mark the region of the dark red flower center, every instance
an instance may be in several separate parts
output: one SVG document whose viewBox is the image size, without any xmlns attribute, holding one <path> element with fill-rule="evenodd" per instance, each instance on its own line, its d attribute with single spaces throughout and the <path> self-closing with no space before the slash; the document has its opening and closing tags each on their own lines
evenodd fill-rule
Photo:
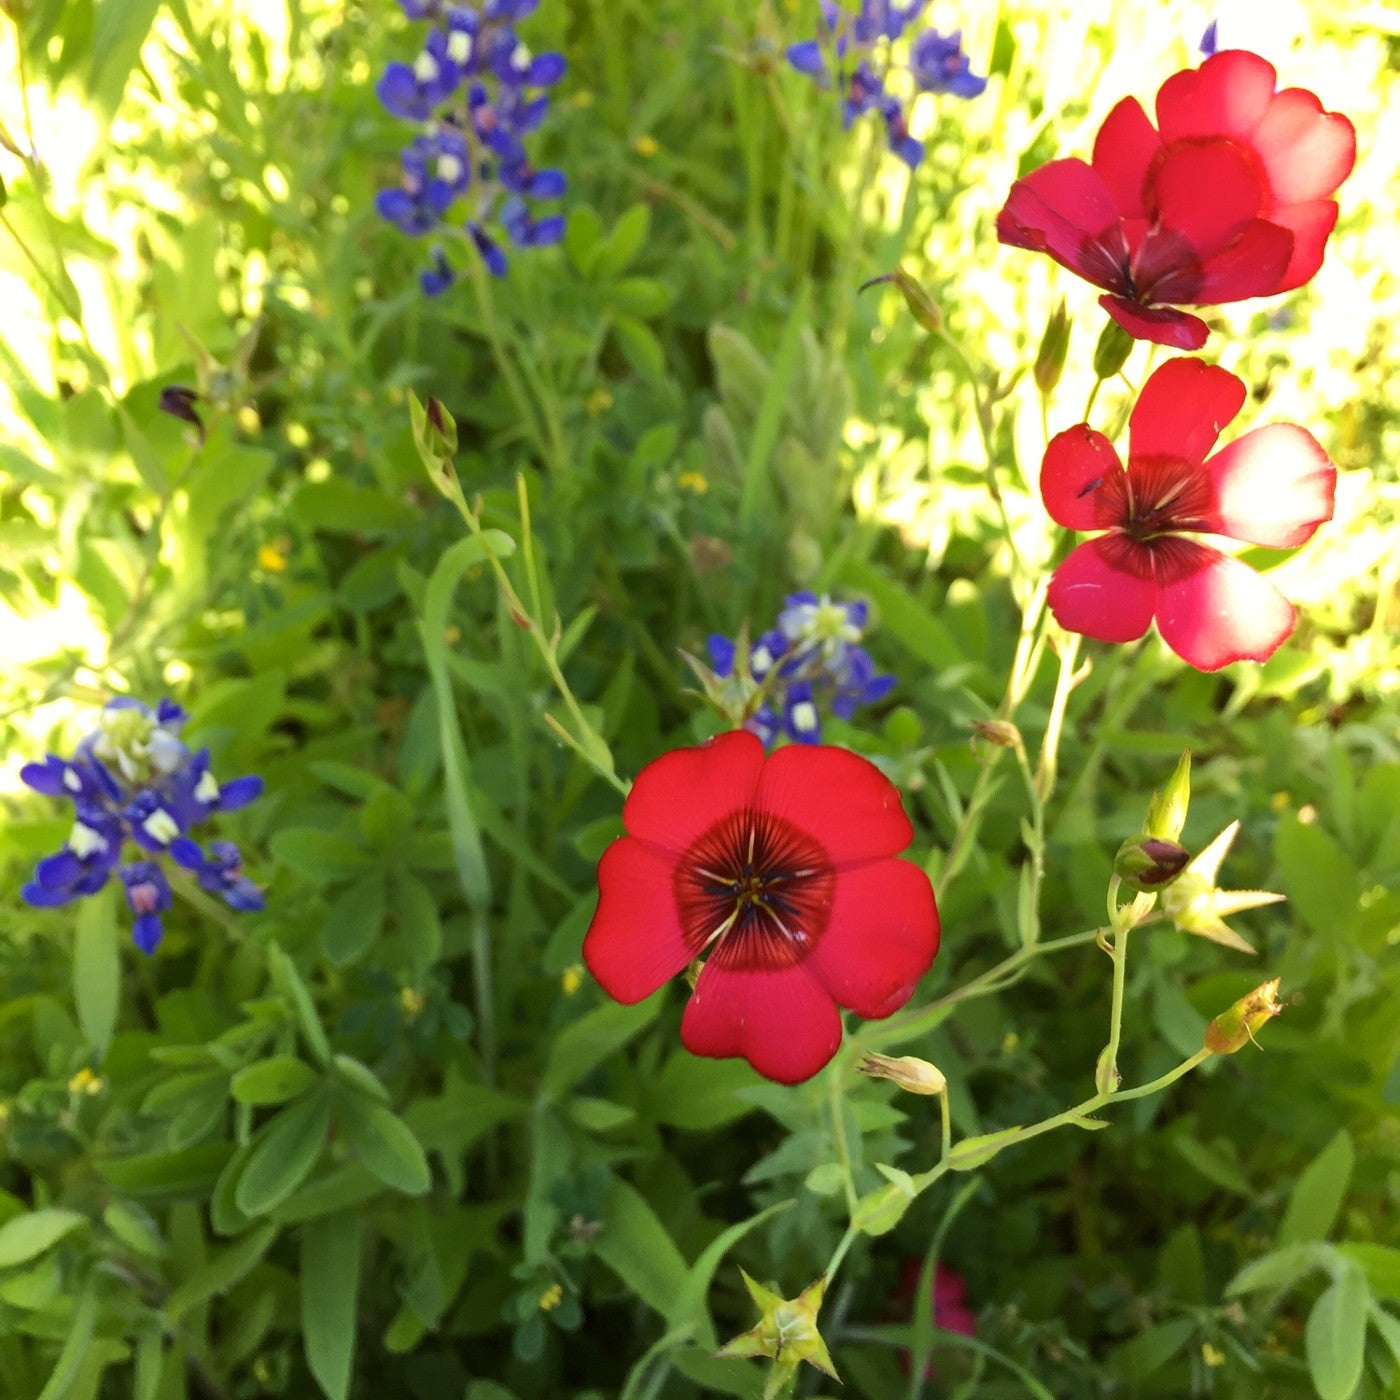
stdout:
<svg viewBox="0 0 1400 1400">
<path fill-rule="evenodd" d="M 686 942 L 696 958 L 707 952 L 729 970 L 781 970 L 798 964 L 812 952 L 827 923 L 836 876 L 827 853 L 816 840 L 785 820 L 761 811 L 738 809 L 713 825 L 695 840 L 675 866 L 674 889 Z"/>
<path fill-rule="evenodd" d="M 1110 471 L 1098 486 L 1097 513 L 1101 526 L 1118 531 L 1140 545 L 1149 545 L 1170 535 L 1205 529 L 1213 498 L 1209 478 L 1201 466 L 1167 455 L 1132 457 L 1127 471 Z"/>
</svg>

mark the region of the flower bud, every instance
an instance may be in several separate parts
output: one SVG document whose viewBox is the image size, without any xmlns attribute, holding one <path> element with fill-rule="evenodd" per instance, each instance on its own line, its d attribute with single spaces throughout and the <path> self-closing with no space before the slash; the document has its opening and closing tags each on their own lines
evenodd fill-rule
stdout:
<svg viewBox="0 0 1400 1400">
<path fill-rule="evenodd" d="M 946 1079 L 942 1072 L 925 1060 L 913 1056 L 891 1057 L 868 1051 L 857 1066 L 858 1070 L 869 1077 L 890 1080 L 906 1091 L 922 1095 L 938 1095 L 946 1091 Z"/>
<path fill-rule="evenodd" d="M 1094 354 L 1093 365 L 1096 375 L 1101 379 L 1109 379 L 1121 371 L 1129 356 L 1135 343 L 1133 337 L 1115 321 L 1109 320 L 1099 338 Z"/>
<path fill-rule="evenodd" d="M 1205 1048 L 1215 1054 L 1234 1054 L 1253 1038 L 1253 1033 L 1283 1010 L 1283 1006 L 1278 997 L 1280 978 L 1275 978 L 1258 987 L 1211 1021 L 1205 1033 Z"/>
<path fill-rule="evenodd" d="M 1184 827 L 1190 799 L 1190 774 L 1191 756 L 1189 748 L 1183 754 L 1171 778 L 1160 792 L 1155 792 L 1150 800 L 1144 830 L 1145 835 L 1175 842 Z"/>
<path fill-rule="evenodd" d="M 1059 382 L 1066 360 L 1071 325 L 1065 302 L 1063 298 L 1048 319 L 1033 369 L 1034 379 L 1042 395 L 1048 395 Z"/>
<path fill-rule="evenodd" d="M 1190 859 L 1190 853 L 1175 842 L 1148 836 L 1139 836 L 1125 841 L 1120 847 L 1115 858 L 1114 872 L 1124 884 L 1137 891 L 1153 891 L 1170 884 L 1186 867 Z"/>
<path fill-rule="evenodd" d="M 409 404 L 412 435 L 421 460 L 435 487 L 441 492 L 449 492 L 455 476 L 455 469 L 452 459 L 457 449 L 458 439 L 456 424 L 452 417 L 438 400 L 430 398 L 426 408 L 410 390 Z"/>
<path fill-rule="evenodd" d="M 943 316 L 940 308 L 918 281 L 902 267 L 898 267 L 894 272 L 871 279 L 860 286 L 861 291 L 882 283 L 892 283 L 898 288 L 915 320 L 924 329 L 930 332 L 937 332 L 943 327 Z"/>
<path fill-rule="evenodd" d="M 977 736 L 997 747 L 1015 749 L 1021 747 L 1022 741 L 1019 729 L 1012 723 L 1002 720 L 989 720 L 973 719 L 972 727 Z"/>
</svg>

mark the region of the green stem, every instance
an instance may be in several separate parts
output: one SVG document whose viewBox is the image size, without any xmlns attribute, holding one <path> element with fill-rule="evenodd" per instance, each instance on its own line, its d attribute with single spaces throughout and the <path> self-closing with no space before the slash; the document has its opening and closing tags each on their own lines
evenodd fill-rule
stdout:
<svg viewBox="0 0 1400 1400">
<path fill-rule="evenodd" d="M 1048 803 L 1053 793 L 1058 770 L 1058 751 L 1069 697 L 1077 682 L 1076 665 L 1080 643 L 1080 634 L 1067 633 L 1060 652 L 1060 667 L 1055 691 L 1037 765 L 1034 787 L 1040 809 Z"/>
<path fill-rule="evenodd" d="M 843 1113 L 843 1078 L 838 1067 L 834 1067 L 828 1077 L 828 1101 L 832 1122 L 833 1136 L 838 1160 L 842 1173 L 848 1216 L 854 1216 L 859 1199 L 855 1186 Z"/>
</svg>

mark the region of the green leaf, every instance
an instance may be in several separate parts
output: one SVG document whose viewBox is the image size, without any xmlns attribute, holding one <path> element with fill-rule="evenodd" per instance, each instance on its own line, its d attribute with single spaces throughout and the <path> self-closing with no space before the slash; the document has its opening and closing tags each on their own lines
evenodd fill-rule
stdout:
<svg viewBox="0 0 1400 1400">
<path fill-rule="evenodd" d="M 1364 1352 L 1367 1317 L 1371 1302 L 1364 1273 L 1359 1266 L 1348 1262 L 1338 1273 L 1333 1284 L 1320 1295 L 1309 1316 L 1305 1334 L 1305 1351 L 1312 1380 L 1321 1400 L 1350 1400 L 1361 1378 L 1365 1356 Z"/>
<path fill-rule="evenodd" d="M 610 1186 L 602 1213 L 602 1229 L 594 1242 L 594 1251 L 598 1258 L 616 1273 L 638 1298 L 664 1316 L 685 1286 L 690 1270 L 684 1258 L 650 1205 L 632 1186 L 615 1179 Z"/>
<path fill-rule="evenodd" d="M 238 1208 L 250 1216 L 257 1216 L 278 1205 L 305 1180 L 324 1150 L 330 1125 L 330 1101 L 326 1092 L 315 1093 L 281 1110 L 261 1131 L 235 1188 L 234 1200 Z"/>
<path fill-rule="evenodd" d="M 297 1057 L 286 1054 L 273 1056 L 250 1065 L 233 1076 L 230 1085 L 232 1096 L 241 1103 L 256 1106 L 276 1105 L 287 1102 L 299 1096 L 318 1082 L 319 1077 L 315 1070 Z"/>
<path fill-rule="evenodd" d="M 953 1147 L 948 1159 L 949 1169 L 955 1171 L 967 1171 L 976 1169 L 990 1160 L 1002 1150 L 1020 1137 L 1022 1131 L 1021 1127 L 1012 1127 L 990 1133 L 962 1139 Z"/>
<path fill-rule="evenodd" d="M 363 1225 L 356 1216 L 340 1215 L 313 1221 L 303 1229 L 300 1278 L 302 1332 L 307 1364 L 329 1400 L 346 1400 L 353 1371 L 363 1232 Z"/>
<path fill-rule="evenodd" d="M 1359 1264 L 1365 1272 L 1371 1292 L 1378 1297 L 1400 1302 L 1400 1249 L 1380 1244 L 1365 1242 L 1346 1242 L 1335 1246 L 1336 1254 Z"/>
<path fill-rule="evenodd" d="M 541 1084 L 541 1093 L 548 1100 L 558 1101 L 565 1092 L 649 1025 L 658 1013 L 665 998 L 653 996 L 638 1004 L 629 1006 L 609 1002 L 594 1009 L 564 1028 L 551 1047 Z"/>
<path fill-rule="evenodd" d="M 1332 1230 L 1343 1202 L 1354 1163 L 1355 1153 L 1349 1133 L 1343 1127 L 1299 1177 L 1295 1185 L 1276 1239 L 1277 1247 L 1313 1240 L 1325 1239 Z"/>
<path fill-rule="evenodd" d="M 0 1268 L 9 1268 L 34 1258 L 51 1248 L 67 1235 L 87 1222 L 87 1217 L 75 1211 L 56 1208 L 48 1208 L 25 1213 L 10 1220 L 0 1227 Z"/>
<path fill-rule="evenodd" d="M 325 883 L 360 873 L 373 861 L 371 854 L 347 838 L 314 827 L 294 827 L 281 829 L 271 837 L 269 844 L 274 857 L 289 868 L 317 883 Z"/>
<path fill-rule="evenodd" d="M 569 1098 L 567 1108 L 568 1116 L 579 1126 L 590 1132 L 603 1133 L 612 1131 L 634 1120 L 637 1114 L 634 1108 L 605 1099 L 579 1096 Z"/>
<path fill-rule="evenodd" d="M 1301 1243 L 1264 1255 L 1241 1268 L 1225 1288 L 1225 1296 L 1229 1297 L 1265 1289 L 1285 1290 L 1311 1270 L 1327 1266 L 1333 1255 L 1332 1247 L 1317 1243 Z"/>
<path fill-rule="evenodd" d="M 1280 821 L 1275 838 L 1274 853 L 1283 877 L 1284 890 L 1302 918 L 1315 932 L 1332 942 L 1345 934 L 1355 922 L 1360 899 L 1360 883 L 1354 863 L 1334 838 L 1316 824 L 1305 824 L 1291 814 Z"/>
<path fill-rule="evenodd" d="M 382 934 L 387 902 L 386 878 L 383 871 L 371 871 L 366 873 L 346 888 L 330 905 L 322 925 L 321 936 L 323 950 L 328 960 L 337 967 L 345 967 L 354 963 L 370 949 Z"/>
<path fill-rule="evenodd" d="M 65 1341 L 54 1369 L 39 1395 L 37 1400 L 64 1400 L 69 1395 L 93 1341 L 98 1313 L 98 1301 L 94 1284 L 90 1279 L 83 1288 L 75 1307 L 72 1320 L 68 1325 Z"/>
<path fill-rule="evenodd" d="M 281 1228 L 274 1223 L 266 1222 L 259 1225 L 199 1266 L 172 1291 L 165 1301 L 162 1313 L 168 1327 L 174 1327 L 184 1315 L 219 1294 L 225 1293 L 248 1274 L 270 1249 Z"/>
<path fill-rule="evenodd" d="M 634 260 L 646 242 L 650 227 L 650 209 L 647 204 L 640 202 L 633 205 L 622 214 L 594 260 L 591 271 L 596 278 L 605 279 L 621 275 Z"/>
<path fill-rule="evenodd" d="M 1140 1382 L 1148 1378 L 1179 1353 L 1199 1327 L 1195 1318 L 1176 1318 L 1147 1329 L 1115 1349 L 1111 1355 L 1113 1364 L 1120 1375 L 1129 1382 Z"/>
<path fill-rule="evenodd" d="M 358 1096 L 345 1101 L 341 1121 L 347 1140 L 363 1166 L 386 1185 L 407 1195 L 424 1195 L 431 1183 L 431 1175 L 423 1148 L 406 1123 L 382 1104 Z"/>
<path fill-rule="evenodd" d="M 647 1089 L 647 1101 L 656 1120 L 669 1126 L 694 1131 L 712 1130 L 734 1121 L 755 1109 L 755 1104 L 744 1097 L 740 1091 L 764 1084 L 764 1080 L 743 1061 L 736 1059 L 719 1061 L 697 1057 L 683 1050 L 677 1050 L 669 1058 L 659 1074 Z"/>
<path fill-rule="evenodd" d="M 150 1258 L 162 1258 L 166 1252 L 166 1247 L 149 1212 L 128 1202 L 114 1200 L 103 1211 L 103 1219 L 109 1230 L 125 1245 L 136 1252 Z"/>
<path fill-rule="evenodd" d="M 92 1053 L 100 1061 L 111 1043 L 118 1015 L 121 981 L 118 928 L 115 909 L 115 887 L 110 883 L 97 896 L 81 901 L 77 912 L 73 961 L 73 985 L 78 1021 Z"/>
<path fill-rule="evenodd" d="M 289 1002 L 304 1039 L 314 1058 L 324 1067 L 328 1067 L 331 1060 L 330 1046 L 318 1016 L 310 993 L 290 957 L 277 944 L 270 944 L 268 951 L 269 969 L 274 985 L 283 998 Z"/>
</svg>

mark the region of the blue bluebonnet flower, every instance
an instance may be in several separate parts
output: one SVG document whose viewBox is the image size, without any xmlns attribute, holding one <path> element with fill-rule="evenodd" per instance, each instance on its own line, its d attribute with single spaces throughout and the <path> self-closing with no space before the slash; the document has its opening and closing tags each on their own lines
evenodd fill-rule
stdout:
<svg viewBox="0 0 1400 1400">
<path fill-rule="evenodd" d="M 51 754 L 22 768 L 20 778 L 35 791 L 74 803 L 75 822 L 64 848 L 38 862 L 32 880 L 20 891 L 28 904 L 55 908 L 100 891 L 114 873 L 122 884 L 134 918 L 133 939 L 143 952 L 152 953 L 163 937 L 162 915 L 171 907 L 172 893 L 160 857 L 168 855 L 177 864 L 194 872 L 200 885 L 240 911 L 262 909 L 263 893 L 243 875 L 238 848 L 225 841 L 211 841 L 207 854 L 188 833 L 217 813 L 238 810 L 262 793 L 262 778 L 247 775 L 221 785 L 211 773 L 209 750 L 191 751 L 180 735 L 188 716 L 180 706 L 165 698 L 154 709 L 125 696 L 109 702 L 99 716 L 98 727 L 79 743 L 71 760 Z M 123 850 L 129 842 L 140 848 L 141 858 L 123 862 Z"/>
<path fill-rule="evenodd" d="M 889 45 L 902 37 L 925 9 L 927 0 L 912 0 L 902 5 L 890 0 L 863 0 L 858 11 L 847 11 L 832 0 L 821 0 L 822 36 L 790 45 L 786 55 L 791 66 L 825 86 L 835 85 L 842 97 L 843 124 L 848 128 L 856 118 L 872 110 L 884 119 L 890 150 L 913 169 L 919 165 L 924 155 L 923 144 L 910 134 L 905 103 L 885 88 L 891 68 L 877 66 L 877 50 L 889 64 Z M 971 73 L 968 58 L 962 53 L 960 30 L 947 37 L 930 28 L 912 41 L 909 69 L 918 90 L 972 98 L 983 92 L 987 80 Z"/>
<path fill-rule="evenodd" d="M 820 742 L 823 710 L 849 721 L 859 706 L 876 702 L 890 693 L 896 678 L 878 674 L 871 658 L 860 644 L 869 614 L 864 602 L 840 603 L 805 590 L 788 596 L 775 626 L 761 634 L 744 653 L 742 643 L 712 634 L 706 641 L 713 669 L 707 679 L 711 699 L 770 747 L 782 736 L 803 744 Z"/>
<path fill-rule="evenodd" d="M 510 262 L 496 228 L 516 247 L 538 247 L 559 241 L 565 231 L 562 215 L 536 215 L 531 203 L 561 199 L 568 185 L 563 172 L 533 166 L 523 140 L 539 126 L 549 108 L 547 90 L 561 80 L 567 65 L 560 53 L 532 54 L 513 27 L 537 8 L 538 0 L 477 0 L 473 3 L 448 3 L 444 0 L 400 0 L 408 18 L 432 26 L 414 63 L 390 62 L 375 89 L 383 106 L 394 115 L 422 124 L 422 130 L 402 153 L 400 184 L 376 195 L 378 214 L 411 236 L 453 236 L 473 249 L 493 276 L 505 276 Z M 437 296 L 454 283 L 456 274 L 441 243 L 436 243 L 420 282 L 425 295 Z"/>
<path fill-rule="evenodd" d="M 1218 21 L 1213 18 L 1208 24 L 1199 41 L 1199 50 L 1204 57 L 1211 57 L 1217 52 L 1218 42 Z"/>
</svg>

